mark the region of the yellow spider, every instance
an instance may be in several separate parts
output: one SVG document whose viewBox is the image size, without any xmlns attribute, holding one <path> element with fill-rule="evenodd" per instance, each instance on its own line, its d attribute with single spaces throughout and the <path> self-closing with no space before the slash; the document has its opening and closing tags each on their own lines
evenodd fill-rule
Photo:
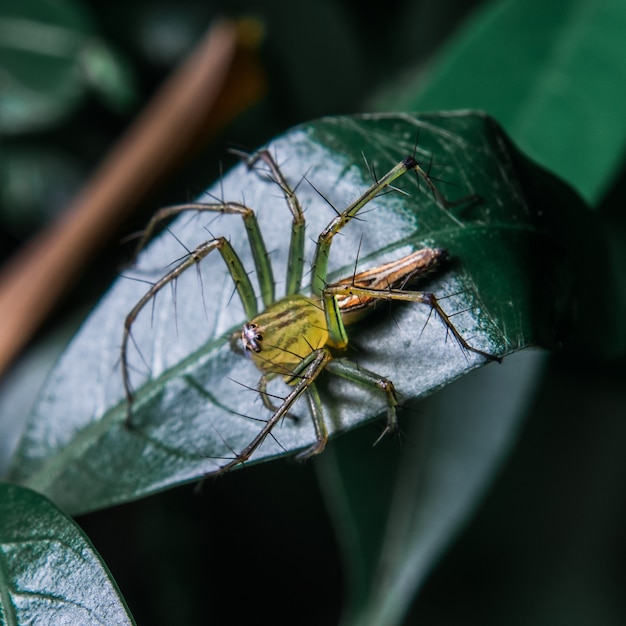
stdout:
<svg viewBox="0 0 626 626">
<path fill-rule="evenodd" d="M 199 245 L 175 267 L 153 285 L 126 316 L 121 351 L 122 374 L 128 409 L 127 422 L 131 427 L 133 395 L 130 383 L 127 357 L 128 343 L 134 321 L 142 309 L 162 289 L 191 267 L 199 263 L 213 250 L 218 250 L 227 267 L 243 305 L 247 319 L 239 335 L 243 350 L 262 373 L 257 388 L 271 415 L 246 447 L 224 463 L 215 473 L 222 473 L 248 460 L 302 395 L 308 399 L 317 442 L 297 455 L 301 460 L 323 452 L 328 438 L 322 405 L 315 383 L 321 372 L 326 371 L 356 383 L 375 388 L 385 395 L 387 403 L 387 422 L 381 437 L 397 430 L 397 395 L 392 381 L 359 366 L 345 356 L 349 340 L 346 328 L 369 312 L 379 300 L 395 300 L 425 304 L 440 318 L 462 349 L 476 353 L 488 359 L 499 360 L 496 356 L 470 346 L 457 330 L 433 293 L 406 289 L 413 280 L 439 268 L 448 256 L 446 250 L 439 248 L 422 248 L 397 260 L 332 283 L 327 282 L 328 257 L 333 239 L 365 206 L 405 173 L 414 172 L 426 183 L 440 204 L 447 208 L 449 204 L 417 161 L 411 155 L 398 163 L 328 224 L 318 237 L 311 269 L 311 295 L 300 294 L 303 273 L 305 220 L 300 203 L 269 152 L 262 150 L 252 155 L 245 155 L 250 169 L 259 161 L 264 162 L 284 194 L 293 218 L 290 243 L 285 296 L 275 300 L 273 272 L 263 238 L 254 212 L 242 204 L 233 202 L 192 203 L 168 207 L 158 212 L 150 222 L 139 244 L 140 249 L 149 240 L 159 222 L 186 211 L 201 211 L 237 214 L 243 219 L 249 240 L 265 309 L 259 314 L 256 294 L 245 268 L 228 240 L 223 237 L 215 237 Z M 281 376 L 290 389 L 278 407 L 273 405 L 266 390 L 268 381 Z"/>
</svg>

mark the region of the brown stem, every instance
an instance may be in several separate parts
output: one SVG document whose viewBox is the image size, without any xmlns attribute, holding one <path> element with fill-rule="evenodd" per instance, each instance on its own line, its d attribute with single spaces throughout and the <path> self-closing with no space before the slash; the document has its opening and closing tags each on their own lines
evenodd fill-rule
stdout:
<svg viewBox="0 0 626 626">
<path fill-rule="evenodd" d="M 219 21 L 212 26 L 206 36 L 179 69 L 169 78 L 146 108 L 113 148 L 90 179 L 59 218 L 35 237 L 11 258 L 0 274 L 0 374 L 34 333 L 54 306 L 81 273 L 86 264 L 107 241 L 132 208 L 181 157 L 190 147 L 214 111 L 232 67 L 238 40 L 238 26 L 230 22 Z"/>
</svg>

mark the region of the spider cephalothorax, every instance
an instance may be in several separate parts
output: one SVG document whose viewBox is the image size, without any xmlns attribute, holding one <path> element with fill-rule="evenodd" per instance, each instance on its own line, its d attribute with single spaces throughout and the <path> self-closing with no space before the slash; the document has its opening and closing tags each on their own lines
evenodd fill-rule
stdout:
<svg viewBox="0 0 626 626">
<path fill-rule="evenodd" d="M 328 328 L 322 303 L 302 295 L 295 294 L 280 299 L 250 321 L 244 324 L 241 336 L 244 349 L 261 372 L 265 374 L 279 374 L 289 378 L 294 370 L 312 351 L 322 348 L 328 344 L 329 340 Z"/>
</svg>

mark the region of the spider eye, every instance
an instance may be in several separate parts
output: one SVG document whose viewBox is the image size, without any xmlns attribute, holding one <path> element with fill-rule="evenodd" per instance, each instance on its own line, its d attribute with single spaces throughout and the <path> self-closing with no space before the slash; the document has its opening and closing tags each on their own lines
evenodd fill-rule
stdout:
<svg viewBox="0 0 626 626">
<path fill-rule="evenodd" d="M 242 334 L 242 343 L 246 352 L 252 351 L 256 353 L 260 352 L 262 348 L 261 343 L 263 339 L 262 333 L 256 331 L 258 325 L 254 323 L 247 323 L 243 325 Z"/>
</svg>

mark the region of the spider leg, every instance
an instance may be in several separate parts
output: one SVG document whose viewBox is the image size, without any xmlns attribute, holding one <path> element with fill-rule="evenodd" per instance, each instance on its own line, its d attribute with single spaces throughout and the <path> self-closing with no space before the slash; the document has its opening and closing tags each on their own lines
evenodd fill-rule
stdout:
<svg viewBox="0 0 626 626">
<path fill-rule="evenodd" d="M 312 384 L 308 388 L 306 394 L 315 430 L 316 438 L 316 442 L 306 449 L 296 455 L 297 460 L 302 461 L 319 454 L 324 450 L 328 439 L 328 435 L 326 426 L 323 415 L 323 409 L 316 385 Z M 333 363 L 331 359 L 327 364 Z"/>
<path fill-rule="evenodd" d="M 275 299 L 273 272 L 266 246 L 254 211 L 242 204 L 233 202 L 205 203 L 201 202 L 193 202 L 165 207 L 158 210 L 149 222 L 138 243 L 133 258 L 133 263 L 139 253 L 151 239 L 158 225 L 162 222 L 170 219 L 188 211 L 205 212 L 240 215 L 243 220 L 254 261 L 262 299 L 265 306 L 269 306 Z"/>
<path fill-rule="evenodd" d="M 501 362 L 501 358 L 489 353 L 473 347 L 461 335 L 441 306 L 436 296 L 432 292 L 413 291 L 394 288 L 384 289 L 375 289 L 337 283 L 327 286 L 324 290 L 324 300 L 327 307 L 332 307 L 332 301 L 336 301 L 337 296 L 361 296 L 365 298 L 414 302 L 428 305 L 441 320 L 460 346 L 465 350 L 495 361 Z"/>
<path fill-rule="evenodd" d="M 356 363 L 348 359 L 343 358 L 331 361 L 327 367 L 328 371 L 345 379 L 364 386 L 377 389 L 381 391 L 385 394 L 387 402 L 387 421 L 385 429 L 377 439 L 374 444 L 375 445 L 384 437 L 398 430 L 397 413 L 398 400 L 395 388 L 392 381 L 369 370 L 362 368 Z"/>
<path fill-rule="evenodd" d="M 334 236 L 346 226 L 359 212 L 365 206 L 393 183 L 397 179 L 410 171 L 414 171 L 419 178 L 424 180 L 439 203 L 445 208 L 452 205 L 438 190 L 428 173 L 424 170 L 414 158 L 409 156 L 397 164 L 381 178 L 373 183 L 363 194 L 343 211 L 337 215 L 319 235 L 312 266 L 312 277 L 311 290 L 314 295 L 321 296 L 327 283 L 327 272 L 329 253 Z"/>
<path fill-rule="evenodd" d="M 300 292 L 304 265 L 304 253 L 305 219 L 301 205 L 294 191 L 284 177 L 274 158 L 267 149 L 262 149 L 251 155 L 243 152 L 232 151 L 244 158 L 248 167 L 252 168 L 259 161 L 263 161 L 269 169 L 269 178 L 281 188 L 289 208 L 293 216 L 286 279 L 286 295 L 292 295 Z"/>
<path fill-rule="evenodd" d="M 263 375 L 260 379 L 257 385 L 257 390 L 260 396 L 264 406 L 268 410 L 273 413 L 278 410 L 279 406 L 272 403 L 271 397 L 267 390 L 267 384 L 269 381 L 268 375 Z M 298 416 L 287 413 L 286 417 L 290 418 L 296 421 L 299 419 Z"/>
<path fill-rule="evenodd" d="M 306 393 L 307 397 L 313 398 L 313 402 L 316 406 L 313 412 L 313 417 L 317 441 L 312 447 L 302 453 L 307 457 L 322 451 L 326 442 L 327 436 L 321 412 L 321 405 L 313 384 L 332 358 L 330 351 L 325 348 L 321 348 L 314 351 L 305 359 L 294 373 L 294 379 L 298 381 L 293 387 L 281 404 L 267 421 L 261 430 L 247 446 L 229 462 L 219 468 L 214 474 L 222 474 L 239 465 L 245 463 L 260 446 L 270 434 L 275 426 L 283 419 L 300 396 Z"/>
<path fill-rule="evenodd" d="M 158 281 L 154 283 L 128 314 L 125 320 L 121 349 L 121 365 L 123 382 L 127 403 L 127 414 L 126 423 L 130 428 L 133 397 L 130 379 L 127 354 L 128 350 L 128 342 L 134 322 L 144 306 L 154 298 L 160 290 L 175 280 L 189 268 L 199 263 L 212 251 L 216 249 L 220 252 L 234 282 L 248 318 L 254 317 L 257 313 L 257 303 L 255 293 L 247 273 L 236 253 L 229 242 L 223 236 L 203 243 L 197 247 L 180 263 Z"/>
<path fill-rule="evenodd" d="M 267 387 L 268 379 L 266 375 L 263 375 L 259 380 L 257 386 L 257 390 L 265 407 L 266 408 L 273 413 L 278 410 L 278 407 L 273 404 L 271 400 L 267 391 Z"/>
</svg>

